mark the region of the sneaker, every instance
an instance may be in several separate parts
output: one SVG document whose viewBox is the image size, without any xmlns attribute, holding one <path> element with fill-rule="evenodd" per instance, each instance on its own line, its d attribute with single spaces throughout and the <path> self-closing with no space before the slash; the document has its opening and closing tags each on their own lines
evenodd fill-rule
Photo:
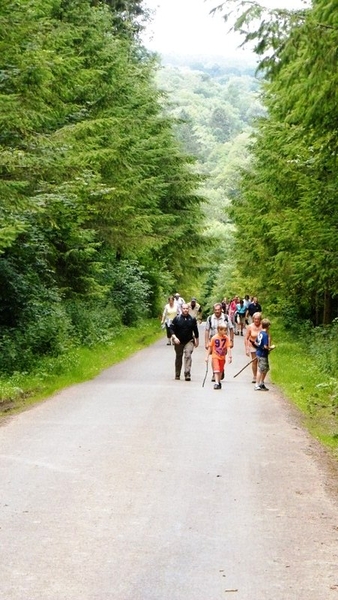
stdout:
<svg viewBox="0 0 338 600">
<path fill-rule="evenodd" d="M 171 341 L 169 341 L 168 340 L 167 345 L 171 345 Z"/>
<path fill-rule="evenodd" d="M 180 376 L 178 375 L 176 375 L 175 378 L 175 380 L 180 380 Z"/>
<path fill-rule="evenodd" d="M 215 391 L 217 389 L 221 389 L 222 387 L 221 383 L 215 383 L 214 387 Z"/>
<path fill-rule="evenodd" d="M 255 391 L 262 391 L 262 389 L 260 385 L 255 385 L 254 388 Z"/>
<path fill-rule="evenodd" d="M 190 374 L 186 374 L 185 377 L 185 381 L 191 381 L 191 377 Z"/>
<path fill-rule="evenodd" d="M 256 379 L 254 377 L 252 380 L 252 383 L 256 383 Z"/>
<path fill-rule="evenodd" d="M 221 380 L 224 380 L 225 374 L 224 370 L 223 372 L 222 370 L 221 376 Z"/>
<path fill-rule="evenodd" d="M 264 383 L 260 384 L 260 389 L 263 391 L 269 391 L 269 388 L 266 387 Z"/>
<path fill-rule="evenodd" d="M 211 379 L 211 382 L 215 382 L 215 376 L 214 373 Z"/>
</svg>

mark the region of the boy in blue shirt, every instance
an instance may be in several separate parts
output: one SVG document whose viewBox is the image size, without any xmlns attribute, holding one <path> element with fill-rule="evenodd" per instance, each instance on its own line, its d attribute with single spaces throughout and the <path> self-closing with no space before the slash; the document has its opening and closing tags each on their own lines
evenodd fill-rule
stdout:
<svg viewBox="0 0 338 600">
<path fill-rule="evenodd" d="M 255 341 L 254 345 L 256 348 L 256 353 L 258 364 L 257 381 L 254 389 L 258 391 L 268 391 L 268 389 L 264 383 L 265 378 L 269 370 L 269 361 L 268 357 L 269 353 L 275 346 L 271 344 L 271 340 L 269 332 L 270 325 L 270 321 L 265 318 L 262 321 L 262 330 L 258 335 Z"/>
</svg>

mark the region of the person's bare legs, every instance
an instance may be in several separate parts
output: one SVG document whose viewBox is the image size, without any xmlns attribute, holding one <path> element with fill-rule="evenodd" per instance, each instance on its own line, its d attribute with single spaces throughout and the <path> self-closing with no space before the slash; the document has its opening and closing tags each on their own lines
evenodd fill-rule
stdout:
<svg viewBox="0 0 338 600">
<path fill-rule="evenodd" d="M 221 379 L 221 375 L 220 371 L 216 371 L 215 373 L 214 371 L 215 379 L 215 383 L 218 384 L 219 384 Z"/>
<path fill-rule="evenodd" d="M 256 352 L 251 352 L 251 358 L 253 361 L 251 367 L 252 365 L 252 373 L 254 382 L 256 382 L 257 378 L 258 360 L 257 362 Z"/>
<path fill-rule="evenodd" d="M 220 360 L 216 359 L 212 361 L 213 363 L 213 367 L 215 382 L 214 389 L 219 389 L 222 387 L 221 380 L 223 369 L 222 370 L 223 361 L 218 361 Z"/>
<path fill-rule="evenodd" d="M 255 385 L 255 390 L 263 389 L 264 391 L 268 391 L 268 388 L 265 387 L 264 382 L 265 379 L 269 369 L 268 367 L 267 370 L 261 371 L 260 370 L 258 365 L 256 384 Z"/>
</svg>

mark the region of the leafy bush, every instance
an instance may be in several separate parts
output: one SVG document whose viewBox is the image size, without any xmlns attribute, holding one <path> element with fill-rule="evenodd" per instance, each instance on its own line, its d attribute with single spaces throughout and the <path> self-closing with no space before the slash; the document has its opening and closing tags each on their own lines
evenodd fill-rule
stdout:
<svg viewBox="0 0 338 600">
<path fill-rule="evenodd" d="M 124 325 L 133 325 L 142 319 L 146 318 L 149 314 L 151 293 L 151 289 L 146 277 L 146 271 L 136 261 L 130 262 L 123 260 L 112 267 L 111 276 L 111 296 L 114 304 L 119 311 Z"/>
<path fill-rule="evenodd" d="M 19 327 L 15 328 L 3 327 L 0 333 L 0 340 L 1 362 L 0 368 L 2 372 L 11 373 L 18 371 L 27 371 L 32 369 L 40 356 L 45 355 L 56 356 L 63 353 L 71 344 L 72 325 L 61 304 L 54 304 L 48 305 L 42 302 L 40 306 L 35 302 L 34 309 L 30 307 L 23 316 L 23 322 Z M 32 317 L 29 319 L 27 314 L 32 310 Z"/>
<path fill-rule="evenodd" d="M 328 374 L 332 377 L 338 379 L 338 319 L 335 319 L 331 326 L 324 326 L 313 328 L 309 337 L 309 341 L 310 353 L 315 357 L 319 367 L 323 372 Z"/>
<path fill-rule="evenodd" d="M 66 310 L 72 323 L 74 336 L 73 341 L 75 345 L 83 345 L 89 347 L 99 343 L 104 343 L 108 341 L 118 334 L 121 330 L 121 315 L 110 299 L 98 301 L 69 301 L 66 305 Z"/>
</svg>

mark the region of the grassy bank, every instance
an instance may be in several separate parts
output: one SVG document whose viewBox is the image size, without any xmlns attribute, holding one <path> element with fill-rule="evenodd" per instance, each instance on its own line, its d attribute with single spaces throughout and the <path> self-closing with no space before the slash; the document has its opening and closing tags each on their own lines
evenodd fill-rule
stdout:
<svg viewBox="0 0 338 600">
<path fill-rule="evenodd" d="M 93 378 L 103 370 L 124 359 L 163 336 L 163 332 L 159 327 L 159 321 L 155 319 L 144 322 L 136 328 L 126 328 L 109 343 L 90 347 L 75 348 L 56 358 L 49 357 L 40 361 L 38 366 L 33 373 L 17 373 L 7 378 L 0 378 L 0 417 L 20 411 L 64 388 Z"/>
<path fill-rule="evenodd" d="M 277 347 L 270 356 L 271 368 L 271 380 L 279 386 L 282 391 L 300 410 L 304 416 L 304 423 L 314 437 L 318 439 L 338 457 L 338 380 L 327 372 L 323 367 L 329 362 L 323 354 L 323 347 L 317 339 L 313 339 L 310 334 L 305 333 L 297 337 L 294 332 L 285 331 L 281 324 L 274 322 L 271 332 L 273 341 Z M 327 350 L 332 353 L 337 350 L 334 345 Z"/>
</svg>

